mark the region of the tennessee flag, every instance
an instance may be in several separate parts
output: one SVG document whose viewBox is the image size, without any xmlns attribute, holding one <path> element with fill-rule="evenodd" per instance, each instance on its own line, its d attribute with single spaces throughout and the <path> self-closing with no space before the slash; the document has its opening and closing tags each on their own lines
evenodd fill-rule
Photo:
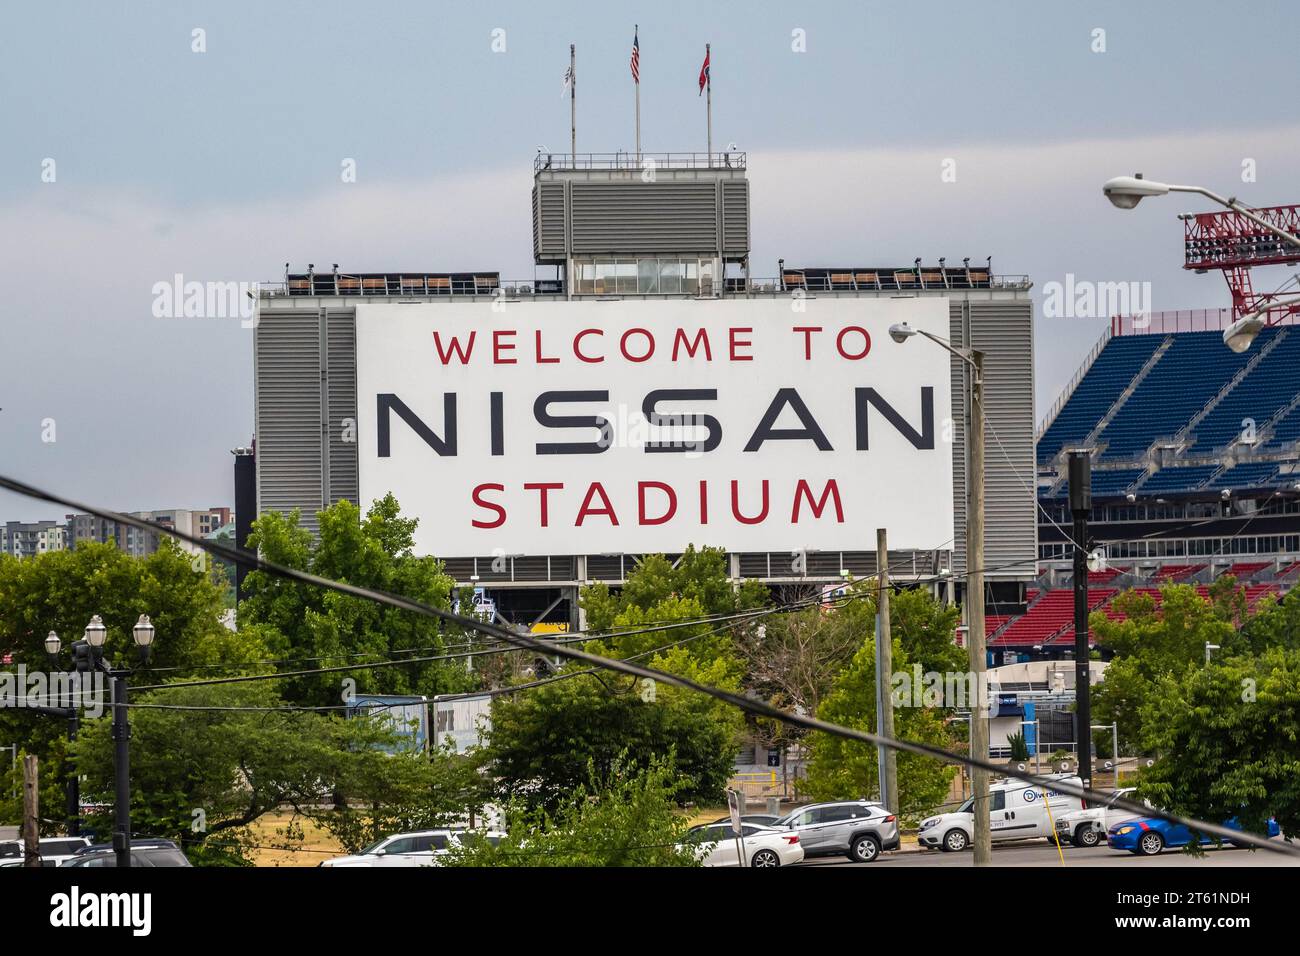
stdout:
<svg viewBox="0 0 1300 956">
<path fill-rule="evenodd" d="M 703 93 L 710 80 L 710 54 L 706 49 L 706 55 L 699 76 L 699 96 Z"/>
</svg>

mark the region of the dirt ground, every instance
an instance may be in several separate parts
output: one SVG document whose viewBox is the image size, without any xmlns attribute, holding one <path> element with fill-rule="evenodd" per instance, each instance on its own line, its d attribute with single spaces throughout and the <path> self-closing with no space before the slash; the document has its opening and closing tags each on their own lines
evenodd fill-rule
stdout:
<svg viewBox="0 0 1300 956">
<path fill-rule="evenodd" d="M 343 855 L 345 851 L 333 836 L 310 821 L 300 816 L 295 818 L 291 810 L 262 816 L 250 829 L 256 837 L 255 842 L 262 848 L 249 851 L 250 858 L 260 867 L 313 867 L 323 860 L 333 856 Z M 300 827 L 303 833 L 303 841 L 287 841 L 284 832 L 291 823 L 296 827 Z M 298 849 L 267 849 L 281 844 L 292 845 Z"/>
</svg>

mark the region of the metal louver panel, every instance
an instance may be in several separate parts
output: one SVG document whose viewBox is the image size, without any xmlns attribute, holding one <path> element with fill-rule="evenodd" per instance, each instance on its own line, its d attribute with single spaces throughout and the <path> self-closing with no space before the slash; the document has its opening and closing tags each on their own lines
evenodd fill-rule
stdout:
<svg viewBox="0 0 1300 956">
<path fill-rule="evenodd" d="M 577 254 L 715 252 L 719 249 L 718 220 L 718 190 L 713 182 L 622 182 L 618 183 L 574 183 L 571 187 L 572 249 Z"/>
<path fill-rule="evenodd" d="M 533 233 L 535 258 L 549 258 L 564 260 L 566 251 L 565 235 L 566 229 L 565 216 L 564 187 L 563 183 L 542 183 L 535 185 L 533 192 Z"/>
<path fill-rule="evenodd" d="M 749 192 L 747 180 L 722 182 L 723 200 L 723 254 L 741 256 L 749 252 Z"/>
<path fill-rule="evenodd" d="M 985 353 L 986 448 L 985 453 L 985 577 L 1023 577 L 1034 572 L 1037 558 L 1037 536 L 1034 446 L 1032 339 L 1032 303 L 1028 300 L 952 303 L 950 314 L 953 341 L 968 344 Z M 967 370 L 964 362 L 952 360 L 954 421 L 955 571 L 964 572 L 967 486 L 965 437 Z"/>
<path fill-rule="evenodd" d="M 370 503 L 359 501 L 357 410 L 357 365 L 355 331 L 355 313 L 351 311 L 328 311 L 326 318 L 326 386 L 328 468 L 327 503 L 332 504 L 345 499 L 361 505 L 363 511 Z"/>
<path fill-rule="evenodd" d="M 257 465 L 258 514 L 273 511 L 288 513 L 296 508 L 302 511 L 302 526 L 315 531 L 322 502 L 321 381 L 320 319 L 318 313 L 263 313 L 255 331 L 255 418 Z"/>
</svg>

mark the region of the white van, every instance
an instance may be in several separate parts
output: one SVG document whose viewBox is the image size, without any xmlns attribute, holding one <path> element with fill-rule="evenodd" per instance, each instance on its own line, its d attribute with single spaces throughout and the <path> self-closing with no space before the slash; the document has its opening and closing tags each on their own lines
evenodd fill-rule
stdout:
<svg viewBox="0 0 1300 956">
<path fill-rule="evenodd" d="M 991 838 L 993 842 L 1055 836 L 1055 817 L 1083 808 L 1082 799 L 1050 789 L 1045 789 L 1012 779 L 994 780 L 990 786 L 990 818 Z M 920 846 L 948 851 L 961 851 L 969 846 L 973 838 L 973 797 L 952 812 L 936 815 L 921 822 L 918 839 Z M 1082 787 L 1080 777 L 1071 775 L 1051 775 L 1049 778 Z"/>
</svg>

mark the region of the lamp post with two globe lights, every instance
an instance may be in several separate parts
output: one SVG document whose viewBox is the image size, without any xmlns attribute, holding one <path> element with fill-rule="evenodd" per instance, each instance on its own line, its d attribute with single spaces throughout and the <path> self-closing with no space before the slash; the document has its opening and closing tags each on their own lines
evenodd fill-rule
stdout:
<svg viewBox="0 0 1300 956">
<path fill-rule="evenodd" d="M 77 674 L 100 672 L 111 678 L 112 733 L 115 749 L 115 815 L 112 841 L 117 867 L 131 867 L 130 841 L 129 724 L 127 710 L 127 680 L 132 672 L 126 667 L 115 667 L 104 659 L 103 650 L 108 630 L 99 615 L 94 615 L 85 628 L 83 639 L 70 645 Z M 142 664 L 149 662 L 156 633 L 148 615 L 141 614 L 132 630 L 132 636 Z M 51 631 L 44 641 L 45 651 L 52 661 L 57 659 L 63 645 L 57 633 Z M 79 814 L 79 796 L 75 796 L 75 770 L 69 786 L 69 818 L 74 821 Z M 70 736 L 76 738 L 76 700 L 72 706 L 58 716 L 69 716 L 72 721 Z"/>
<path fill-rule="evenodd" d="M 1110 179 L 1103 186 L 1103 194 L 1119 209 L 1134 209 L 1143 198 L 1166 195 L 1171 192 L 1186 192 L 1200 194 L 1236 213 L 1300 250 L 1300 238 L 1268 221 L 1232 197 L 1224 197 L 1204 187 L 1171 184 L 1145 179 L 1140 173 L 1133 176 L 1123 176 Z M 1266 314 L 1278 305 L 1300 305 L 1300 297 L 1271 300 L 1268 305 L 1233 322 L 1223 333 L 1224 343 L 1235 352 L 1245 352 L 1266 325 Z"/>
</svg>

